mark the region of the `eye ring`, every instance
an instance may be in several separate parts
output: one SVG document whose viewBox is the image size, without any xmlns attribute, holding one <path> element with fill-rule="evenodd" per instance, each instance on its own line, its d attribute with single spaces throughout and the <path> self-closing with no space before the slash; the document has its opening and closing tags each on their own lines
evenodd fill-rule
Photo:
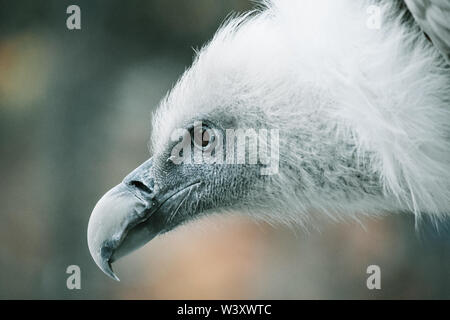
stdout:
<svg viewBox="0 0 450 320">
<path fill-rule="evenodd" d="M 197 148 L 203 151 L 205 151 L 209 149 L 213 146 L 216 139 L 216 137 L 214 133 L 214 130 L 210 128 L 207 124 L 202 123 L 202 125 L 200 126 L 193 126 L 190 131 L 192 144 Z"/>
</svg>

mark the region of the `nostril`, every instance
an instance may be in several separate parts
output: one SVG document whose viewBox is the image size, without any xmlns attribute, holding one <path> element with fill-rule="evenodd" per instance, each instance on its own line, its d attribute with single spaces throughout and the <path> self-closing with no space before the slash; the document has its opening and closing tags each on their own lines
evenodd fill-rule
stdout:
<svg viewBox="0 0 450 320">
<path fill-rule="evenodd" d="M 134 180 L 133 180 L 129 182 L 130 185 L 144 192 L 148 193 L 152 193 L 152 189 L 151 189 L 145 185 L 145 184 L 140 181 Z M 153 182 L 152 185 L 153 187 Z"/>
</svg>

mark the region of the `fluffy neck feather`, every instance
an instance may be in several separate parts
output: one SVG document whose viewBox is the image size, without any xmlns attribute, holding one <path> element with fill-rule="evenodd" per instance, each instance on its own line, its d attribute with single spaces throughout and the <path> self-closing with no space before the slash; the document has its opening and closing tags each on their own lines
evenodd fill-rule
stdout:
<svg viewBox="0 0 450 320">
<path fill-rule="evenodd" d="M 280 219 L 292 221 L 307 220 L 311 211 L 324 212 L 333 218 L 352 216 L 356 213 L 378 214 L 387 211 L 408 211 L 416 214 L 427 213 L 439 219 L 447 215 L 450 202 L 450 73 L 439 53 L 426 39 L 418 28 L 407 22 L 404 11 L 386 1 L 379 2 L 382 16 L 381 30 L 366 27 L 368 16 L 366 9 L 374 1 L 326 0 L 286 1 L 269 1 L 261 11 L 228 21 L 205 48 L 199 54 L 191 69 L 187 72 L 164 102 L 154 123 L 166 123 L 155 132 L 154 143 L 157 149 L 163 147 L 164 136 L 170 136 L 169 132 L 193 114 L 214 114 L 226 106 L 227 112 L 240 114 L 243 127 L 263 123 L 267 126 L 279 128 L 282 139 L 281 159 L 283 168 L 280 175 L 273 177 L 271 188 L 266 194 L 278 208 L 270 207 L 271 211 L 293 212 Z"/>
</svg>

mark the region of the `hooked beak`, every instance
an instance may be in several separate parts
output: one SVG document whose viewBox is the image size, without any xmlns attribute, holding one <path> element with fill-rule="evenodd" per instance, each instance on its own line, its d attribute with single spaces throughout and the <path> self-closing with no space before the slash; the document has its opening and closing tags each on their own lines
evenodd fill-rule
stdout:
<svg viewBox="0 0 450 320">
<path fill-rule="evenodd" d="M 90 252 L 94 260 L 101 270 L 114 279 L 119 281 L 119 279 L 114 273 L 111 267 L 111 263 L 142 246 L 161 232 L 160 223 L 145 223 L 158 209 L 158 202 L 155 198 L 154 183 L 152 176 L 152 158 L 144 163 L 132 172 L 119 184 L 107 192 L 97 203 L 91 215 L 88 226 L 88 244 Z"/>
</svg>

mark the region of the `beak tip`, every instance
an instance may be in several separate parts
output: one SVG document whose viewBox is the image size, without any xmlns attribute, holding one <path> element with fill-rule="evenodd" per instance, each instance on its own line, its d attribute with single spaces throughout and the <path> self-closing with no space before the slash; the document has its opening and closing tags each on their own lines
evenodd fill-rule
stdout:
<svg viewBox="0 0 450 320">
<path fill-rule="evenodd" d="M 101 198 L 96 205 L 89 219 L 87 237 L 88 247 L 93 259 L 97 265 L 106 275 L 115 280 L 120 281 L 119 279 L 112 269 L 110 259 L 114 251 L 114 247 L 109 241 L 105 241 L 105 239 L 110 239 L 112 234 L 116 233 L 113 228 L 104 227 L 105 223 L 104 220 L 105 214 L 112 210 L 107 206 L 110 200 L 110 196 L 107 194 Z M 114 218 L 112 224 L 114 227 Z M 116 187 L 115 190 L 120 189 Z"/>
<path fill-rule="evenodd" d="M 109 272 L 105 273 L 113 279 L 119 282 L 120 282 L 120 280 L 117 275 L 116 275 L 112 269 L 110 264 L 108 264 L 109 266 Z"/>
<path fill-rule="evenodd" d="M 106 274 L 114 280 L 118 281 L 119 283 L 120 281 L 120 279 L 118 277 L 113 271 L 110 265 L 109 266 L 109 270 L 107 271 L 103 270 L 105 273 Z"/>
<path fill-rule="evenodd" d="M 98 265 L 103 272 L 108 276 L 114 280 L 118 281 L 119 282 L 120 280 L 116 274 L 114 272 L 112 268 L 111 263 L 109 260 L 100 258 Z"/>
<path fill-rule="evenodd" d="M 140 198 L 136 194 L 130 186 L 123 182 L 108 191 L 96 204 L 90 216 L 87 228 L 87 242 L 89 250 L 93 259 L 99 268 L 107 275 L 116 281 L 120 281 L 116 274 L 112 270 L 111 264 L 119 258 L 138 248 L 148 241 L 153 237 L 146 228 L 139 228 L 140 233 L 135 234 L 127 232 L 127 227 L 138 223 L 143 219 L 143 215 L 148 208 L 148 203 Z M 146 162 L 146 166 L 151 166 L 152 161 Z M 139 168 L 135 170 L 144 170 Z"/>
<path fill-rule="evenodd" d="M 117 281 L 121 281 L 114 272 L 111 265 L 110 257 L 112 256 L 112 252 L 110 247 L 98 244 L 98 243 L 93 244 L 92 237 L 88 237 L 88 242 L 89 250 L 94 261 L 101 270 L 108 276 Z"/>
</svg>

